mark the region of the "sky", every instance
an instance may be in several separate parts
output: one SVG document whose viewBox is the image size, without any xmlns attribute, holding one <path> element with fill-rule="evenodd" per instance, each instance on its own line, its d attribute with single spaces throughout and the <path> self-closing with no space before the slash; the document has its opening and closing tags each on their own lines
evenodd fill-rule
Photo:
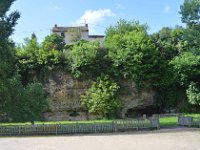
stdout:
<svg viewBox="0 0 200 150">
<path fill-rule="evenodd" d="M 180 9 L 180 5 L 183 4 L 183 0 L 16 0 L 11 7 L 10 12 L 16 10 L 20 12 L 21 16 L 15 28 L 15 31 L 11 38 L 17 43 L 23 43 L 25 37 L 30 37 L 33 32 L 35 33 L 37 37 L 39 42 L 43 41 L 44 37 L 50 34 L 53 27 L 56 23 L 59 26 L 73 26 L 84 25 L 86 22 L 89 26 L 89 35 L 104 35 L 107 27 L 111 25 L 115 25 L 120 19 L 125 19 L 129 21 L 138 21 L 142 24 L 146 23 L 149 27 L 148 33 L 158 32 L 162 27 L 174 27 L 177 25 L 185 26 L 181 22 L 181 17 L 179 13 Z"/>
</svg>

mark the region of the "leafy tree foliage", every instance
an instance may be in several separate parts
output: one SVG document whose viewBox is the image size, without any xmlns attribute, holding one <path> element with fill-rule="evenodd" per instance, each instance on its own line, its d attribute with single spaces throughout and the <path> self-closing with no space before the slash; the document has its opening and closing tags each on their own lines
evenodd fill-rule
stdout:
<svg viewBox="0 0 200 150">
<path fill-rule="evenodd" d="M 37 42 L 37 38 L 38 37 L 34 36 L 33 35 L 31 39 L 27 38 L 25 38 L 25 44 L 21 46 L 18 46 L 17 49 L 16 54 L 18 58 L 19 63 L 18 65 L 20 70 L 33 69 L 35 66 L 36 65 L 39 53 L 39 43 Z"/>
<path fill-rule="evenodd" d="M 191 82 L 188 89 L 187 90 L 187 96 L 189 100 L 190 103 L 192 104 L 196 104 L 200 105 L 200 87 L 198 87 L 198 86 L 195 82 Z"/>
<path fill-rule="evenodd" d="M 31 39 L 27 38 L 25 40 L 25 44 L 21 46 L 18 46 L 17 51 L 18 62 L 19 70 L 22 71 L 26 71 L 30 69 L 40 69 L 45 66 L 49 66 L 50 67 L 55 65 L 59 63 L 61 63 L 62 53 L 62 51 L 64 48 L 63 38 L 56 34 L 51 34 L 53 35 L 48 35 L 42 43 L 41 45 L 38 44 L 36 36 L 32 36 L 32 38 Z"/>
<path fill-rule="evenodd" d="M 10 99 L 11 98 L 9 86 L 12 84 L 12 79 L 14 76 L 15 69 L 14 66 L 15 57 L 14 56 L 14 44 L 9 40 L 9 36 L 12 34 L 14 29 L 13 28 L 16 24 L 17 19 L 20 17 L 19 13 L 16 11 L 9 14 L 7 13 L 14 0 L 1 0 L 0 3 L 0 48 L 0 113 L 4 113 L 5 111 L 6 105 L 6 101 Z"/>
<path fill-rule="evenodd" d="M 187 24 L 187 26 L 183 35 L 185 45 L 185 49 L 169 63 L 173 65 L 173 66 L 177 79 L 182 86 L 185 87 L 185 91 L 187 90 L 187 96 L 191 104 L 198 104 L 198 98 L 199 92 L 198 88 L 200 84 L 200 70 L 199 72 L 200 64 L 200 21 L 200 1 L 198 0 L 185 0 L 181 8 L 180 14 L 182 15 L 182 22 Z"/>
<path fill-rule="evenodd" d="M 197 24 L 199 25 L 200 23 L 200 1 L 198 0 L 184 0 L 183 6 L 182 4 L 180 8 L 181 8 L 180 14 L 182 15 L 182 19 L 181 17 L 183 23 L 185 23 L 190 26 Z"/>
<path fill-rule="evenodd" d="M 171 28 L 165 27 L 161 29 L 158 33 L 154 33 L 151 37 L 156 47 L 158 54 L 158 62 L 157 69 L 159 70 L 158 75 L 159 73 L 158 80 L 159 78 L 158 86 L 167 88 L 177 83 L 175 76 L 173 68 L 171 64 L 170 63 L 175 57 L 180 55 L 183 52 L 187 50 L 187 46 L 188 46 L 187 42 L 184 37 L 185 33 L 185 29 L 181 27 L 177 26 L 175 29 Z"/>
<path fill-rule="evenodd" d="M 19 79 L 15 78 L 14 77 L 12 84 L 10 88 L 11 90 L 11 98 L 8 102 L 7 100 L 7 105 L 6 110 L 7 108 L 7 114 L 9 118 L 11 118 L 12 121 L 17 122 L 24 122 L 29 121 L 32 123 L 37 120 L 41 120 L 42 118 L 42 113 L 47 106 L 48 106 L 44 93 L 42 86 L 40 83 L 30 83 L 25 89 L 22 85 Z"/>
<path fill-rule="evenodd" d="M 179 98 L 176 93 L 182 94 L 180 86 L 176 83 L 178 82 L 176 76 L 176 75 L 173 69 L 173 66 L 168 63 L 177 56 L 178 56 L 180 52 L 184 50 L 185 46 L 184 39 L 183 40 L 184 29 L 181 27 L 176 26 L 178 27 L 175 28 L 163 27 L 160 31 L 151 35 L 151 39 L 155 45 L 157 52 L 157 63 L 156 67 L 157 73 L 155 70 L 154 74 L 156 74 L 156 78 L 154 80 L 154 88 L 156 88 L 157 93 L 158 93 L 156 97 L 157 99 L 157 107 L 159 111 L 166 109 L 168 110 L 173 108 L 176 107 L 179 100 Z"/>
<path fill-rule="evenodd" d="M 115 74 L 118 76 L 122 76 L 125 78 L 130 78 L 134 80 L 137 84 L 139 86 L 146 84 L 149 80 L 149 82 L 155 77 L 153 72 L 155 71 L 155 67 L 157 63 L 157 52 L 154 44 L 149 36 L 148 37 L 147 30 L 147 26 L 145 25 L 140 25 L 139 22 L 131 22 L 123 20 L 121 20 L 115 25 L 117 26 L 112 26 L 107 29 L 106 34 L 105 45 L 107 49 L 108 47 L 108 56 L 111 60 L 113 63 L 113 69 L 115 70 Z"/>
<path fill-rule="evenodd" d="M 40 102 L 44 100 L 43 90 L 40 84 L 31 84 L 26 88 L 23 87 L 20 81 L 20 78 L 15 67 L 15 63 L 16 59 L 15 55 L 14 44 L 9 40 L 9 36 L 13 33 L 13 29 L 16 24 L 17 19 L 21 16 L 19 14 L 17 11 L 10 13 L 8 16 L 7 13 L 14 0 L 1 0 L 0 3 L 0 59 L 0 115 L 3 114 L 8 116 L 14 121 L 32 121 L 38 117 L 41 112 L 40 110 L 42 105 Z M 30 52 L 37 48 L 37 43 L 35 42 L 29 43 L 27 48 Z M 24 52 L 28 57 L 32 57 L 30 53 Z M 26 60 L 29 61 L 31 60 Z"/>
<path fill-rule="evenodd" d="M 200 80 L 200 55 L 196 56 L 189 52 L 186 52 L 176 57 L 169 63 L 173 64 L 173 66 L 177 74 L 179 79 L 180 79 L 181 84 L 188 84 L 188 82 L 193 81 L 200 81 L 199 78 Z"/>
<path fill-rule="evenodd" d="M 85 95 L 82 96 L 81 99 L 82 104 L 87 108 L 90 113 L 94 113 L 104 116 L 102 117 L 107 117 L 112 116 L 113 113 L 116 113 L 120 105 L 119 106 L 119 101 L 116 96 L 116 93 L 119 88 L 119 86 L 111 79 L 106 75 L 101 75 L 103 76 L 98 77 L 96 82 L 93 82 L 92 86 L 86 91 Z"/>
<path fill-rule="evenodd" d="M 88 68 L 95 60 L 97 58 L 98 52 L 100 49 L 100 44 L 97 42 L 79 42 L 75 44 L 74 44 L 73 48 L 67 53 L 67 57 L 69 61 L 71 67 L 72 73 L 73 73 L 75 77 L 80 77 L 84 70 Z"/>
<path fill-rule="evenodd" d="M 182 16 L 182 21 L 184 24 L 185 22 L 187 26 L 185 36 L 185 40 L 187 41 L 188 47 L 188 51 L 189 51 L 196 55 L 196 54 L 200 55 L 200 1 L 198 0 L 185 0 L 183 4 L 182 6 L 181 4 L 181 9 L 180 13 Z"/>
<path fill-rule="evenodd" d="M 186 94 L 190 104 L 198 104 L 198 102 L 196 103 L 194 103 L 198 100 L 194 99 L 197 94 L 198 96 L 198 89 L 197 91 L 200 81 L 200 70 L 199 72 L 200 64 L 200 57 L 193 54 L 194 53 L 188 52 L 183 52 L 183 53 L 177 56 L 172 60 L 170 61 L 170 65 L 172 65 L 174 70 L 175 77 L 177 82 L 176 84 L 182 89 L 183 93 L 182 95 L 184 95 Z M 195 82 L 195 88 L 194 86 L 193 82 L 194 84 Z"/>
<path fill-rule="evenodd" d="M 42 44 L 42 48 L 45 50 L 46 50 L 50 51 L 54 49 L 55 50 L 56 50 L 60 51 L 64 49 L 65 41 L 64 43 L 63 37 L 59 36 L 58 34 L 54 33 L 55 34 L 48 35 L 46 36 Z"/>
</svg>

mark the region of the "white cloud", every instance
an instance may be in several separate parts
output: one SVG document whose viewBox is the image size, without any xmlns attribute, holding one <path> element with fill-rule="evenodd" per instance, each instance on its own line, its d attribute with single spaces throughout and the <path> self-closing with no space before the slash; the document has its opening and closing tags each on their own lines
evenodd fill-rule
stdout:
<svg viewBox="0 0 200 150">
<path fill-rule="evenodd" d="M 170 13 L 171 11 L 171 6 L 167 4 L 168 5 L 165 5 L 164 9 L 164 13 Z"/>
<path fill-rule="evenodd" d="M 52 2 L 50 2 L 48 8 L 48 9 L 53 10 L 61 10 L 62 8 L 60 6 L 56 5 Z"/>
<path fill-rule="evenodd" d="M 52 10 L 61 10 L 61 7 L 57 6 L 49 6 L 49 9 Z"/>
<path fill-rule="evenodd" d="M 119 3 L 115 5 L 115 8 L 118 9 L 122 10 L 126 8 L 121 4 Z"/>
<path fill-rule="evenodd" d="M 85 23 L 85 22 L 89 24 L 90 25 L 90 23 L 93 27 L 93 28 L 90 26 L 88 27 L 90 27 L 90 31 L 94 32 L 94 26 L 98 25 L 100 23 L 105 20 L 105 18 L 109 17 L 113 17 L 116 15 L 109 9 L 100 9 L 96 10 L 86 10 L 84 13 L 74 24 L 79 25 Z"/>
</svg>

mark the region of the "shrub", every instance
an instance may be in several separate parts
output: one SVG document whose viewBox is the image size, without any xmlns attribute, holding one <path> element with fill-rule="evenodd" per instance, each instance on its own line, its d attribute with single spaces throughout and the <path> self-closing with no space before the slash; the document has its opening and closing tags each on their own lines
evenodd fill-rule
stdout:
<svg viewBox="0 0 200 150">
<path fill-rule="evenodd" d="M 109 117 L 113 115 L 118 109 L 120 106 L 119 98 L 118 100 L 116 97 L 116 93 L 119 88 L 119 86 L 112 80 L 107 76 L 109 75 L 100 75 L 102 76 L 98 77 L 96 82 L 93 82 L 92 86 L 89 88 L 81 98 L 81 103 L 87 108 L 90 113 L 95 113 L 103 116 L 104 117 Z"/>
</svg>

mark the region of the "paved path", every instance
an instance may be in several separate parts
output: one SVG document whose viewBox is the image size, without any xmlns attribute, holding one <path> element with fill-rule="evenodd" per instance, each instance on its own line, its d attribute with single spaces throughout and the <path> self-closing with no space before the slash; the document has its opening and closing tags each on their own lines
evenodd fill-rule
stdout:
<svg viewBox="0 0 200 150">
<path fill-rule="evenodd" d="M 177 129 L 165 129 L 154 131 L 149 131 L 127 132 L 121 133 L 97 135 L 93 134 L 89 135 L 80 135 L 49 137 L 6 137 L 0 138 L 0 150 L 200 150 L 200 129 L 193 129 L 179 128 Z"/>
</svg>

